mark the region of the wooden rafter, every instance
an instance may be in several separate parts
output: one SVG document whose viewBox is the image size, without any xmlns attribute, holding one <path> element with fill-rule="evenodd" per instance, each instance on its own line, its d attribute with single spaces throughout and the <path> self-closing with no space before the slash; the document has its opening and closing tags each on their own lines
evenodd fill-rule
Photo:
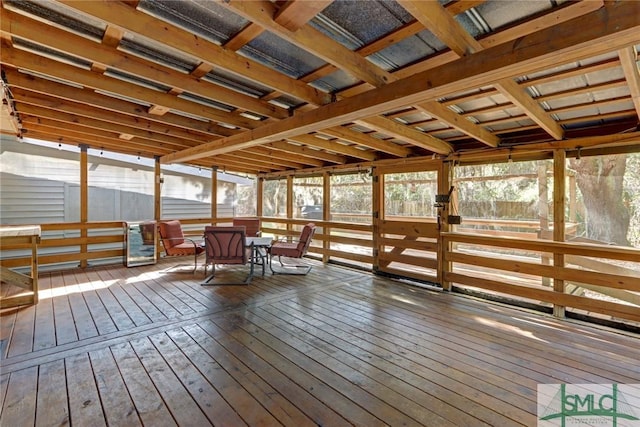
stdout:
<svg viewBox="0 0 640 427">
<path fill-rule="evenodd" d="M 461 57 L 483 50 L 482 44 L 474 39 L 438 2 L 428 2 L 409 0 L 398 0 L 416 19 L 422 23 L 457 54 Z M 504 79 L 494 83 L 495 87 L 514 104 L 518 106 L 533 120 L 555 138 L 559 140 L 563 138 L 564 131 L 543 108 L 518 86 L 514 79 Z M 494 143 L 489 145 L 498 145 Z"/>
<path fill-rule="evenodd" d="M 638 117 L 640 117 L 640 73 L 637 61 L 638 61 L 638 54 L 635 47 L 627 47 L 618 51 L 619 56 L 624 74 L 629 87 L 630 92 Z"/>
<path fill-rule="evenodd" d="M 375 87 L 379 87 L 398 79 L 392 74 L 382 69 L 366 59 L 357 52 L 351 51 L 341 44 L 309 26 L 302 26 L 294 33 L 279 25 L 271 19 L 273 4 L 267 1 L 261 2 L 256 1 L 248 2 L 236 1 L 228 2 L 222 2 L 244 17 L 267 28 L 268 30 L 325 60 L 338 68 L 346 71 Z M 467 122 L 463 127 L 459 117 L 454 117 L 456 113 L 447 114 L 440 111 L 439 118 L 444 121 L 455 119 L 452 123 L 448 123 L 473 137 L 490 145 L 497 145 L 497 138 L 484 129 L 463 118 L 461 119 Z M 414 145 L 425 146 L 422 138 Z M 403 138 L 407 138 L 413 133 L 407 132 Z"/>
<path fill-rule="evenodd" d="M 310 20 L 329 5 L 334 0 L 324 0 L 320 1 L 316 0 L 288 0 L 279 8 L 273 17 L 273 20 L 278 24 L 289 30 L 294 32 L 298 30 Z"/>
<path fill-rule="evenodd" d="M 471 88 L 492 84 L 504 79 L 540 70 L 560 60 L 567 62 L 587 58 L 638 42 L 640 22 L 637 5 L 633 3 L 618 3 L 522 38 L 519 45 L 503 44 L 438 67 L 438 71 L 423 72 L 351 98 L 275 123 L 266 124 L 248 134 L 244 133 L 192 149 L 186 150 L 179 154 L 162 158 L 164 162 L 183 161 L 233 149 L 290 137 L 295 132 L 300 133 L 351 121 L 409 105 L 434 99 Z M 607 22 L 616 22 L 616 27 L 602 24 Z M 546 40 L 555 40 L 551 47 Z"/>
<path fill-rule="evenodd" d="M 265 66 L 201 38 L 194 38 L 191 33 L 167 22 L 161 22 L 149 15 L 131 8 L 124 3 L 99 1 L 79 2 L 72 0 L 59 0 L 68 6 L 138 34 L 154 39 L 174 48 L 201 59 L 211 64 L 265 83 L 269 86 L 283 93 L 316 105 L 324 105 L 331 101 L 329 94 L 323 93 L 307 85 L 280 74 Z"/>
</svg>

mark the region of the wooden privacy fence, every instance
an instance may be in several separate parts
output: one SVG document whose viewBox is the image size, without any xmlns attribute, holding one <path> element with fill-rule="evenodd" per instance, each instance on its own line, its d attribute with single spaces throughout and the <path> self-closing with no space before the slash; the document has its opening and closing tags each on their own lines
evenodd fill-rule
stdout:
<svg viewBox="0 0 640 427">
<path fill-rule="evenodd" d="M 459 284 L 559 306 L 597 313 L 640 322 L 640 250 L 633 248 L 593 245 L 581 243 L 561 242 L 538 239 L 534 240 L 486 236 L 458 233 L 442 233 L 443 243 L 452 249 L 444 252 L 444 285 Z M 567 284 L 576 287 L 586 287 L 611 298 L 595 298 L 571 294 L 566 291 Z M 550 280 L 557 281 L 563 284 L 563 291 L 558 291 L 548 284 Z M 507 281 L 512 275 L 523 275 L 530 280 Z M 560 265 L 548 265 L 543 260 L 561 259 Z M 533 258 L 532 253 L 540 255 Z"/>
</svg>

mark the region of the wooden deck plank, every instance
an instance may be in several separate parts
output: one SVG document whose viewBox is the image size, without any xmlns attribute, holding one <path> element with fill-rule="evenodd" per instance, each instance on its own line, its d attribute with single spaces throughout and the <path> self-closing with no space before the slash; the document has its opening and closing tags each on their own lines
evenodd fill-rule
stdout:
<svg viewBox="0 0 640 427">
<path fill-rule="evenodd" d="M 429 342 L 442 351 L 449 357 L 467 357 L 466 364 L 491 371 L 498 369 L 504 371 L 518 372 L 527 369 L 522 375 L 526 376 L 538 382 L 566 381 L 567 374 L 552 367 L 546 366 L 534 360 L 527 360 L 500 349 L 492 349 L 490 340 L 481 345 L 469 347 L 468 342 L 457 342 L 444 333 L 445 337 L 440 338 L 433 335 L 403 326 L 396 326 L 393 322 L 382 319 L 372 319 L 364 313 L 353 312 L 352 324 L 358 324 L 362 328 L 372 325 L 379 329 L 382 334 L 387 334 L 395 344 L 409 346 L 413 344 L 417 345 L 421 342 Z M 342 304 L 343 300 L 337 297 L 326 301 L 316 301 L 316 303 L 329 310 L 334 310 L 333 304 Z M 346 308 L 341 306 L 337 310 Z"/>
<path fill-rule="evenodd" d="M 112 287 L 117 287 L 117 279 L 110 277 L 109 269 L 103 268 L 87 270 L 87 276 L 91 281 L 95 294 L 104 308 L 109 317 L 115 326 L 116 330 L 123 330 L 135 327 L 135 323 L 132 318 L 139 314 L 135 311 L 135 305 L 129 301 L 125 301 L 126 308 L 121 303 L 116 297 L 112 291 Z M 131 309 L 131 315 L 126 309 Z M 107 273 L 102 273 L 107 270 Z"/>
<path fill-rule="evenodd" d="M 35 425 L 38 367 L 31 368 L 14 372 L 9 377 L 6 394 L 3 405 L 1 425 L 5 426 L 12 426 Z"/>
<path fill-rule="evenodd" d="M 35 321 L 35 310 L 33 307 L 17 309 L 14 327 L 11 336 L 11 340 L 8 347 L 8 356 L 11 357 L 18 355 L 29 353 L 33 350 L 34 327 Z"/>
<path fill-rule="evenodd" d="M 71 274 L 65 274 L 64 277 L 66 287 L 69 292 L 68 299 L 75 325 L 77 339 L 81 340 L 96 336 L 98 335 L 98 331 L 88 306 L 83 296 L 83 291 L 86 285 L 78 280 L 78 275 L 71 272 Z"/>
<path fill-rule="evenodd" d="M 173 280 L 169 277 L 161 279 L 154 277 L 144 281 L 144 283 L 170 305 L 173 309 L 177 311 L 178 315 L 193 314 L 191 313 L 197 312 L 185 302 L 181 300 L 179 296 L 184 296 L 184 294 L 177 296 L 169 289 L 173 286 L 170 282 L 166 283 L 167 280 Z"/>
<path fill-rule="evenodd" d="M 10 310 L 6 310 L 0 317 L 0 361 L 8 357 L 8 353 L 9 345 L 12 339 L 12 335 L 16 324 L 18 310 L 19 309 L 15 308 Z"/>
<path fill-rule="evenodd" d="M 131 342 L 134 350 L 138 356 L 147 372 L 178 425 L 195 427 L 209 425 L 213 421 L 208 419 L 191 397 L 187 391 L 156 349 L 148 339 L 138 339 Z"/>
<path fill-rule="evenodd" d="M 225 425 L 233 425 L 238 426 L 247 425 L 245 422 L 220 394 L 216 389 L 213 384 L 209 382 L 199 369 L 200 367 L 193 364 L 178 348 L 168 335 L 164 333 L 150 336 L 150 340 L 185 388 L 211 422 L 218 423 Z M 251 408 L 241 408 L 243 413 L 248 413 Z"/>
<path fill-rule="evenodd" d="M 181 347 L 194 362 L 203 358 L 199 351 L 204 351 L 208 356 L 200 365 L 207 363 L 209 367 L 214 363 L 218 364 L 223 371 L 216 370 L 208 375 L 211 381 L 211 376 L 215 374 L 215 383 L 221 390 L 226 399 L 237 409 L 254 401 L 263 407 L 284 426 L 297 427 L 309 427 L 317 425 L 288 400 L 272 388 L 270 384 L 261 379 L 255 372 L 242 363 L 239 359 L 229 352 L 197 325 L 183 328 L 185 332 L 193 340 L 199 344 L 200 349 L 193 349 L 193 346 Z M 251 410 L 248 414 L 241 413 L 249 424 L 254 425 L 253 420 L 259 417 Z M 184 341 L 178 331 L 169 331 L 169 335 L 176 341 Z M 239 386 L 235 387 L 236 382 Z M 210 371 L 207 369 L 206 374 Z"/>
<path fill-rule="evenodd" d="M 164 403 L 153 383 L 146 373 L 142 364 L 129 343 L 123 343 L 109 347 L 112 353 L 129 394 L 135 406 L 137 412 L 143 425 L 156 426 L 175 426 L 177 425 L 170 412 Z"/>
<path fill-rule="evenodd" d="M 308 276 L 268 275 L 256 277 L 250 286 L 201 287 L 202 274 L 168 274 L 163 271 L 172 260 L 141 267 L 103 266 L 41 274 L 42 301 L 38 305 L 3 311 L 0 315 L 3 355 L 0 380 L 0 425 L 10 425 L 18 417 L 28 425 L 283 425 L 292 427 L 318 425 L 485 425 L 518 426 L 536 424 L 537 384 L 565 382 L 640 383 L 640 336 L 610 330 L 445 292 L 435 292 L 358 271 L 316 263 Z M 57 331 L 68 337 L 55 343 Z"/>
<path fill-rule="evenodd" d="M 313 313 L 309 311 L 311 304 L 304 308 L 306 314 L 317 318 L 336 329 L 344 331 L 352 335 L 351 341 L 360 339 L 363 347 L 374 348 L 376 353 L 390 359 L 397 358 L 407 358 L 413 372 L 423 378 L 413 383 L 424 391 L 452 403 L 455 407 L 464 408 L 481 421 L 490 425 L 512 425 L 527 415 L 523 409 L 505 405 L 500 414 L 495 412 L 490 408 L 496 401 L 493 394 L 485 394 L 484 390 L 496 393 L 496 388 L 487 390 L 487 385 L 477 381 L 472 381 L 473 377 L 467 377 L 466 372 L 449 368 L 449 362 L 436 363 L 437 359 L 433 357 L 427 346 L 415 341 L 406 341 L 393 333 L 402 334 L 391 330 L 384 330 L 369 332 L 365 330 L 367 324 L 349 316 L 343 316 L 328 310 L 329 306 L 317 305 Z M 445 356 L 445 361 L 457 355 L 453 352 Z M 478 369 L 474 364 L 468 364 L 466 368 Z M 327 310 L 327 314 L 323 314 L 322 310 Z M 288 308 L 292 309 L 291 305 L 286 304 Z"/>
<path fill-rule="evenodd" d="M 420 325 L 430 331 L 434 325 L 449 326 L 446 337 L 459 336 L 460 340 L 467 342 L 470 340 L 482 345 L 493 340 L 498 340 L 509 349 L 509 354 L 529 354 L 532 346 L 538 348 L 545 359 L 550 361 L 559 363 L 561 367 L 583 376 L 585 371 L 573 370 L 571 366 L 565 366 L 567 361 L 566 344 L 561 335 L 555 334 L 550 324 L 544 328 L 544 333 L 555 337 L 558 343 L 535 340 L 524 340 L 523 336 L 535 336 L 543 332 L 542 328 L 534 323 L 527 324 L 522 322 L 526 316 L 536 316 L 535 321 L 540 320 L 540 315 L 532 315 L 523 311 L 520 318 L 515 318 L 512 313 L 501 315 L 501 306 L 496 306 L 493 310 L 493 320 L 485 320 L 486 314 L 476 311 L 467 305 L 458 308 L 452 304 L 447 304 L 447 313 L 456 316 L 456 325 L 451 325 L 443 320 L 441 313 L 431 311 L 421 316 L 428 318 L 424 320 L 415 318 L 416 312 L 411 311 L 407 306 L 404 321 L 407 325 Z M 577 345 L 573 347 L 583 351 L 572 353 L 571 358 L 575 361 L 576 365 L 587 364 L 591 369 L 594 362 L 598 370 L 622 375 L 616 381 L 627 382 L 630 370 L 640 373 L 640 367 L 633 365 L 633 361 L 637 360 L 639 353 L 633 350 L 633 345 L 623 346 L 612 353 L 611 349 L 616 343 L 603 347 L 610 357 L 606 361 L 593 359 L 593 345 L 602 345 L 602 340 L 599 339 L 590 344 L 582 334 L 574 339 L 584 341 L 584 346 Z M 386 301 L 389 295 L 384 293 L 375 301 Z M 404 320 L 395 317 L 391 322 L 399 322 Z M 615 365 L 617 360 L 623 361 L 620 365 Z M 434 303 L 439 299 L 434 295 Z M 606 375 L 609 380 L 611 375 Z M 357 295 L 362 298 L 362 294 Z"/>
<path fill-rule="evenodd" d="M 367 363 L 352 354 L 342 350 L 348 343 L 336 341 L 332 339 L 325 341 L 317 335 L 308 333 L 298 328 L 294 328 L 280 319 L 288 313 L 275 310 L 271 312 L 268 307 L 261 307 L 258 324 L 263 325 L 264 331 L 304 354 L 354 384 L 367 384 L 365 388 L 368 392 L 377 397 L 422 425 L 442 426 L 447 425 L 453 426 L 462 424 L 449 421 L 419 403 L 423 393 L 418 387 L 414 387 L 383 371 L 378 367 L 378 362 L 383 364 L 384 360 L 375 360 L 376 363 Z M 361 358 L 373 361 L 376 357 L 373 353 L 361 354 Z M 481 425 L 480 420 L 467 418 L 467 424 L 471 421 L 475 425 Z M 382 415 L 387 416 L 388 410 Z M 390 419 L 389 424 L 395 425 Z"/>
<path fill-rule="evenodd" d="M 67 381 L 67 388 L 71 423 L 77 425 L 90 425 L 94 427 L 106 426 L 106 419 L 103 412 L 89 357 L 87 353 L 80 354 L 65 359 L 65 365 Z"/>
<path fill-rule="evenodd" d="M 124 382 L 119 372 L 109 348 L 105 348 L 100 350 L 90 352 L 89 356 L 91 363 L 102 406 L 108 425 L 117 425 L 138 426 L 142 425 Z"/>
<path fill-rule="evenodd" d="M 349 422 L 338 413 L 336 409 L 328 406 L 315 396 L 312 388 L 303 387 L 291 379 L 289 374 L 281 371 L 264 359 L 230 336 L 211 321 L 207 321 L 198 324 L 226 349 L 233 354 L 279 393 L 303 411 L 318 425 L 344 425 Z"/>
<path fill-rule="evenodd" d="M 92 290 L 88 290 L 82 293 L 87 305 L 91 311 L 94 322 L 98 331 L 99 335 L 105 335 L 118 330 L 117 326 L 98 295 L 97 290 L 103 285 L 101 280 L 94 270 L 87 270 L 86 273 L 89 280 Z"/>
<path fill-rule="evenodd" d="M 78 340 L 78 336 L 74 321 L 68 295 L 63 295 L 53 300 L 53 308 L 55 320 L 56 340 L 56 344 L 60 345 Z"/>
<path fill-rule="evenodd" d="M 58 360 L 53 362 L 43 364 L 39 366 L 38 381 L 38 388 L 36 414 L 36 426 L 65 426 L 70 424 L 69 410 L 68 405 L 66 379 L 64 360 Z"/>
<path fill-rule="evenodd" d="M 4 408 L 4 404 L 7 393 L 7 389 L 10 375 L 8 374 L 4 374 L 0 375 L 0 420 L 2 417 Z"/>
<path fill-rule="evenodd" d="M 393 420 L 390 424 L 409 425 L 417 425 L 414 421 L 401 415 L 393 408 L 361 389 L 352 387 L 350 383 L 340 378 L 324 367 L 318 365 L 313 361 L 300 356 L 299 352 L 294 347 L 289 347 L 277 349 L 272 347 L 278 344 L 275 340 L 264 337 L 260 330 L 247 331 L 244 327 L 245 318 L 235 317 L 217 318 L 213 321 L 232 337 L 282 372 L 286 372 L 288 377 L 296 382 L 328 406 L 348 416 L 348 421 L 355 424 L 371 426 L 378 425 L 385 425 L 386 421 L 381 411 L 389 412 L 388 416 Z"/>
<path fill-rule="evenodd" d="M 36 351 L 45 348 L 50 348 L 56 345 L 55 325 L 53 307 L 53 302 L 51 284 L 51 274 L 41 274 L 38 281 L 39 291 L 40 296 L 39 301 L 36 307 L 34 331 L 34 345 L 33 350 Z"/>
<path fill-rule="evenodd" d="M 281 328 L 296 336 L 306 337 L 305 341 L 312 342 L 320 348 L 326 349 L 353 368 L 372 376 L 374 380 L 388 386 L 408 400 L 418 403 L 421 407 L 419 417 L 427 417 L 430 425 L 443 425 L 448 422 L 454 425 L 484 425 L 480 420 L 460 410 L 445 400 L 441 400 L 437 394 L 429 394 L 425 389 L 425 378 L 418 375 L 419 367 L 409 361 L 400 359 L 400 363 L 394 363 L 394 360 L 399 360 L 398 356 L 390 357 L 378 349 L 368 346 L 358 346 L 358 340 L 353 336 L 344 335 L 334 329 L 327 331 L 322 327 L 327 325 L 319 321 L 315 321 L 307 316 L 298 317 L 298 313 L 294 313 L 273 307 L 264 307 L 260 307 L 260 315 Z"/>
</svg>

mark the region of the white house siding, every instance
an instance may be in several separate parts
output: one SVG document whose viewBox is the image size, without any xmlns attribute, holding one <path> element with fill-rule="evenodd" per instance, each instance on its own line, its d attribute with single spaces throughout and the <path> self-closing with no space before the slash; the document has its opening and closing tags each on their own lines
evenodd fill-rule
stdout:
<svg viewBox="0 0 640 427">
<path fill-rule="evenodd" d="M 0 135 L 0 225 L 76 222 L 80 221 L 80 182 L 79 149 L 68 151 L 19 142 L 15 137 Z M 152 161 L 146 160 L 152 166 L 89 155 L 88 189 L 89 221 L 137 221 L 154 218 L 154 170 Z M 196 175 L 162 169 L 163 178 L 161 206 L 163 219 L 178 218 L 209 218 L 211 214 L 211 183 L 210 172 Z M 219 176 L 218 216 L 233 216 L 235 183 L 225 181 L 223 176 Z M 48 232 L 43 237 L 48 238 L 76 237 L 80 234 L 76 230 Z M 90 235 L 113 234 L 113 230 L 92 230 Z M 91 245 L 91 249 L 101 249 L 121 246 L 116 245 Z M 40 253 L 58 253 L 63 249 L 52 248 Z M 1 256 L 21 256 L 18 250 Z M 65 252 L 79 250 L 79 248 L 64 248 Z"/>
<path fill-rule="evenodd" d="M 0 162 L 0 224 L 8 224 L 76 222 L 80 220 L 79 161 L 79 151 L 73 152 L 19 142 L 15 137 L 1 135 L 0 140 L 1 145 Z M 149 165 L 120 161 L 98 156 L 89 156 L 88 190 L 89 221 L 136 221 L 154 218 L 154 167 Z M 161 209 L 161 218 L 206 218 L 210 216 L 211 190 L 211 179 L 209 174 L 204 172 L 202 176 L 179 172 L 163 170 Z M 235 183 L 225 181 L 223 175 L 218 178 L 218 198 L 217 203 L 219 216 L 233 216 Z"/>
</svg>

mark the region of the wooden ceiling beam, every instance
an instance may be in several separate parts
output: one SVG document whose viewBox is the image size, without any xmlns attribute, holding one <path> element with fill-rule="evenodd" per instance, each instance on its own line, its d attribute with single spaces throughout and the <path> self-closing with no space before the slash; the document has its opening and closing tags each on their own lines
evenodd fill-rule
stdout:
<svg viewBox="0 0 640 427">
<path fill-rule="evenodd" d="M 86 144 L 95 149 L 103 149 L 146 157 L 151 157 L 156 154 L 155 144 L 149 144 L 140 139 L 125 142 L 113 135 L 104 133 L 99 134 L 84 132 L 81 128 L 68 129 L 53 121 L 46 121 L 40 120 L 41 123 L 33 123 L 25 136 L 37 138 L 47 141 L 69 144 Z M 221 156 L 216 156 L 210 164 L 206 158 L 201 163 L 202 165 L 218 167 L 245 173 L 260 173 L 275 170 L 283 170 L 287 168 L 268 162 L 244 161 L 240 158 Z M 169 153 L 173 151 L 165 148 L 156 151 Z"/>
<path fill-rule="evenodd" d="M 364 57 L 371 55 L 414 35 L 425 29 L 424 25 L 418 21 L 414 20 L 381 37 L 378 39 L 354 51 Z M 485 0 L 470 0 L 468 1 L 453 1 L 446 4 L 445 8 L 455 15 L 463 12 L 469 9 L 485 2 Z M 328 75 L 338 69 L 332 64 L 327 64 L 300 78 L 306 82 L 310 82 Z"/>
<path fill-rule="evenodd" d="M 110 113 L 114 119 L 118 116 L 144 123 L 146 121 L 162 126 L 177 127 L 187 131 L 195 131 L 208 134 L 213 137 L 234 135 L 239 132 L 209 122 L 209 123 L 181 116 L 171 113 L 161 117 L 148 114 L 141 105 L 99 94 L 89 89 L 77 88 L 43 79 L 35 78 L 8 68 L 3 69 L 12 90 L 20 89 L 24 91 L 21 96 L 26 97 L 25 93 L 30 93 L 32 97 L 37 97 L 40 103 L 46 102 L 46 106 L 53 108 L 57 105 L 68 102 L 84 105 L 88 108 L 97 108 Z"/>
<path fill-rule="evenodd" d="M 376 87 L 386 84 L 388 73 L 380 69 L 360 55 L 350 50 L 323 33 L 308 25 L 303 26 L 294 32 L 289 30 L 275 22 L 273 18 L 277 12 L 276 5 L 268 0 L 257 0 L 248 2 L 235 0 L 216 0 L 221 5 L 262 27 L 293 44 L 307 50 L 311 53 L 327 62 L 331 63 L 360 79 Z"/>
<path fill-rule="evenodd" d="M 370 84 L 375 87 L 380 87 L 396 79 L 393 75 L 367 60 L 358 53 L 353 51 L 308 25 L 302 26 L 293 33 L 272 20 L 275 5 L 267 0 L 246 2 L 238 1 L 225 1 L 221 2 L 233 11 L 250 20 L 262 26 L 282 38 L 308 51 L 341 69 Z M 477 138 L 483 135 L 481 129 L 474 129 L 474 123 L 470 123 L 464 128 L 466 132 L 473 131 L 472 136 Z M 423 141 L 419 140 L 415 144 L 424 147 Z M 413 133 L 407 131 L 404 138 Z M 394 149 L 386 144 L 386 149 Z M 489 133 L 484 129 L 484 134 Z"/>
<path fill-rule="evenodd" d="M 630 92 L 638 117 L 640 117 L 640 74 L 638 64 L 638 54 L 634 46 L 630 46 L 618 51 L 618 53 L 624 74 L 629 87 Z"/>
<path fill-rule="evenodd" d="M 117 69 L 172 88 L 178 92 L 189 92 L 221 103 L 269 117 L 282 118 L 288 117 L 288 111 L 258 99 L 245 95 L 233 90 L 201 80 L 195 76 L 188 76 L 180 72 L 117 50 L 107 45 L 98 43 L 70 32 L 51 26 L 43 26 L 42 23 L 19 14 L 0 8 L 0 18 L 2 22 L 2 30 L 13 35 L 94 63 L 98 63 L 113 69 Z M 196 70 L 205 66 L 210 69 L 209 64 L 201 64 Z M 238 115 L 235 113 L 228 113 L 231 117 Z M 108 30 L 116 27 L 108 26 Z"/>
<path fill-rule="evenodd" d="M 422 73 L 417 74 L 351 98 L 344 99 L 327 106 L 295 115 L 279 122 L 266 124 L 249 132 L 245 132 L 162 158 L 163 162 L 187 161 L 191 159 L 275 141 L 324 128 L 341 124 L 422 102 L 439 98 L 453 93 L 493 84 L 498 81 L 545 69 L 560 63 L 565 63 L 599 55 L 640 42 L 640 5 L 635 2 L 619 2 L 572 20 L 521 38 L 518 44 L 505 43 Z"/>
<path fill-rule="evenodd" d="M 421 103 L 415 105 L 416 108 L 437 119 L 443 123 L 452 127 L 492 147 L 496 147 L 500 143 L 500 138 L 495 135 L 482 126 L 477 125 L 469 120 L 463 115 L 456 113 L 440 103 L 434 100 Z"/>
<path fill-rule="evenodd" d="M 60 0 L 65 5 L 127 30 L 150 38 L 184 52 L 211 64 L 238 74 L 296 98 L 317 105 L 323 105 L 331 102 L 331 96 L 308 85 L 277 72 L 261 64 L 199 37 L 195 37 L 192 33 L 140 11 L 134 9 L 120 2 L 110 2 L 94 1 L 80 2 L 73 0 Z"/>
<path fill-rule="evenodd" d="M 82 116 L 30 105 L 21 105 L 21 115 L 27 116 L 34 116 L 42 118 L 47 118 L 67 123 L 70 126 L 79 126 L 126 135 L 133 137 L 142 138 L 158 142 L 159 146 L 171 146 L 173 150 L 178 150 L 195 146 L 201 143 L 205 143 L 207 139 L 203 137 L 194 137 L 189 139 L 168 135 L 147 130 L 142 130 L 128 126 L 124 126 L 108 122 L 93 118 Z"/>
<path fill-rule="evenodd" d="M 343 164 L 347 162 L 347 157 L 345 156 L 329 153 L 321 150 L 313 149 L 307 146 L 298 145 L 285 141 L 278 141 L 276 142 L 269 143 L 262 145 L 265 147 L 269 147 L 281 151 L 295 154 L 301 156 L 313 158 L 328 162 L 339 164 Z"/>
<path fill-rule="evenodd" d="M 251 153 L 259 154 L 268 158 L 278 159 L 283 160 L 288 162 L 292 162 L 311 166 L 320 167 L 324 166 L 324 161 L 314 158 L 296 155 L 297 154 L 287 153 L 264 146 L 259 146 L 257 147 L 253 147 L 247 151 Z M 244 150 L 240 152 L 248 152 Z"/>
<path fill-rule="evenodd" d="M 183 142 L 179 143 L 166 139 L 163 140 L 154 135 L 153 137 L 136 135 L 131 139 L 122 138 L 121 135 L 127 135 L 127 132 L 121 132 L 116 128 L 100 127 L 100 122 L 85 120 L 81 123 L 69 122 L 69 118 L 62 114 L 45 116 L 23 115 L 23 122 L 28 130 L 34 126 L 39 125 L 53 127 L 57 126 L 70 132 L 82 133 L 84 135 L 99 138 L 113 138 L 122 140 L 125 139 L 129 143 L 135 143 L 141 146 L 144 146 L 147 152 L 153 153 L 153 147 L 157 147 L 161 152 L 168 153 L 183 149 L 195 144 L 188 145 Z"/>
<path fill-rule="evenodd" d="M 409 139 L 415 145 L 421 148 L 440 154 L 448 154 L 453 151 L 453 147 L 448 143 L 440 139 L 409 126 L 403 125 L 396 121 L 382 116 L 373 116 L 365 119 L 356 120 L 356 123 L 399 139 Z"/>
<path fill-rule="evenodd" d="M 399 157 L 407 157 L 412 154 L 412 150 L 408 148 L 390 141 L 379 139 L 367 134 L 353 130 L 345 126 L 338 126 L 324 129 L 321 132 L 328 135 L 360 145 L 368 147 L 372 149 L 390 154 Z"/>
<path fill-rule="evenodd" d="M 252 156 L 245 152 L 236 152 L 234 153 L 228 153 L 220 156 L 216 156 L 220 161 L 227 162 L 233 162 L 236 164 L 252 165 L 256 167 L 281 170 L 290 169 L 299 169 L 304 166 L 301 164 L 297 164 L 293 167 L 290 162 L 288 165 L 283 165 L 281 161 L 274 161 L 274 159 L 266 158 L 258 156 Z"/>
<path fill-rule="evenodd" d="M 33 71 L 67 81 L 71 81 L 75 84 L 117 94 L 126 97 L 143 101 L 152 105 L 162 105 L 173 109 L 190 113 L 205 118 L 219 122 L 231 124 L 246 129 L 250 129 L 260 126 L 258 122 L 243 117 L 233 116 L 227 113 L 186 100 L 177 98 L 168 94 L 113 78 L 107 78 L 103 75 L 82 69 L 78 67 L 66 64 L 14 48 L 3 49 L 2 56 L 3 62 L 11 65 L 16 68 Z"/>
<path fill-rule="evenodd" d="M 34 132 L 49 134 L 48 141 L 61 142 L 58 138 L 71 138 L 83 144 L 86 144 L 94 148 L 108 147 L 106 146 L 116 147 L 129 151 L 134 151 L 148 157 L 152 157 L 158 153 L 169 153 L 173 151 L 162 147 L 158 147 L 154 144 L 141 139 L 129 141 L 124 141 L 118 137 L 118 135 L 111 132 L 100 132 L 93 130 L 87 130 L 81 127 L 68 128 L 64 123 L 51 120 L 34 118 L 27 118 L 26 120 L 31 121 L 26 137 L 32 137 Z M 122 152 L 118 148 L 113 151 Z"/>
<path fill-rule="evenodd" d="M 376 160 L 378 156 L 375 151 L 369 150 L 362 150 L 355 147 L 342 144 L 336 141 L 323 139 L 316 136 L 304 134 L 305 135 L 296 135 L 289 138 L 288 139 L 295 142 L 311 146 L 333 152 L 339 154 L 370 161 Z"/>
<path fill-rule="evenodd" d="M 473 38 L 451 14 L 437 2 L 429 2 L 409 0 L 398 0 L 399 3 L 419 21 L 421 22 L 443 42 L 461 57 L 484 50 L 482 44 Z M 542 107 L 539 103 L 535 101 L 512 79 L 503 79 L 493 83 L 496 88 L 513 103 L 523 109 L 526 114 L 553 137 L 558 140 L 563 139 L 564 131 Z M 482 141 L 491 146 L 497 146 L 497 141 L 490 142 Z M 466 133 L 462 127 L 457 129 Z"/>
<path fill-rule="evenodd" d="M 273 17 L 273 20 L 278 24 L 289 30 L 294 32 L 298 30 L 310 20 L 327 7 L 334 0 L 287 0 L 277 11 Z"/>
<path fill-rule="evenodd" d="M 225 48 L 233 51 L 237 51 L 252 40 L 257 37 L 264 32 L 264 28 L 251 22 L 250 21 L 245 27 L 232 37 L 223 44 Z"/>
</svg>

